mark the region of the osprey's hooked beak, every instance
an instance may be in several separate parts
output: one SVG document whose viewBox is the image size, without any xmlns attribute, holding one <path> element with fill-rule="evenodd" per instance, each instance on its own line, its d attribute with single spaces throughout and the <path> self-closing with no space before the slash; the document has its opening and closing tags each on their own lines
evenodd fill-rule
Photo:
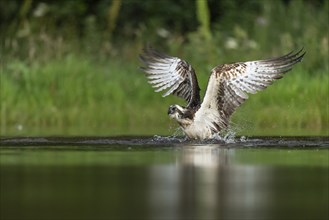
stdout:
<svg viewBox="0 0 329 220">
<path fill-rule="evenodd" d="M 187 117 L 187 119 L 189 115 L 186 115 L 186 114 L 188 111 L 182 107 L 178 105 L 171 105 L 168 110 L 168 114 L 171 118 L 175 118 L 177 120 L 182 119 Z"/>
<path fill-rule="evenodd" d="M 185 127 L 191 124 L 192 122 L 193 116 L 189 110 L 182 107 L 178 105 L 171 105 L 168 110 L 168 113 L 169 117 L 175 120 L 179 123 L 180 126 Z"/>
</svg>

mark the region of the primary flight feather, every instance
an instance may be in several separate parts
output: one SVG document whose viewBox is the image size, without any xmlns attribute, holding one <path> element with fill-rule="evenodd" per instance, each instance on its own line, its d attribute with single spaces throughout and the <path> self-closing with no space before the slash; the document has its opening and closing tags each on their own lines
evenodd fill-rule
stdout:
<svg viewBox="0 0 329 220">
<path fill-rule="evenodd" d="M 149 82 L 156 92 L 165 91 L 163 97 L 172 94 L 186 100 L 188 106 L 171 105 L 168 110 L 169 116 L 177 121 L 187 136 L 193 139 L 208 139 L 224 130 L 228 127 L 230 117 L 241 104 L 248 99 L 248 94 L 252 94 L 265 89 L 276 80 L 282 78 L 285 73 L 291 70 L 294 65 L 302 60 L 305 54 L 303 49 L 296 52 L 291 52 L 283 56 L 262 60 L 232 63 L 219 65 L 212 69 L 205 95 L 202 104 L 199 92 L 200 90 L 195 72 L 191 65 L 184 60 L 176 57 L 172 57 L 159 52 L 150 47 L 145 47 L 140 57 L 141 61 L 146 65 L 141 69 L 143 69 Z"/>
</svg>

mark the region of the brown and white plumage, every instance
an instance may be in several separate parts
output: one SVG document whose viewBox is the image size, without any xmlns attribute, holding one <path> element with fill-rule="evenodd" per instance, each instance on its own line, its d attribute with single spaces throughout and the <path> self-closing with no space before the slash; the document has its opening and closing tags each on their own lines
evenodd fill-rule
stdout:
<svg viewBox="0 0 329 220">
<path fill-rule="evenodd" d="M 144 49 L 143 53 L 140 57 L 146 66 L 142 68 L 145 72 L 150 84 L 155 88 L 156 92 L 166 90 L 163 96 L 171 94 L 175 95 L 186 100 L 188 104 L 186 107 L 175 105 L 170 106 L 168 113 L 172 118 L 176 119 L 188 137 L 196 139 L 205 139 L 210 138 L 215 134 L 227 128 L 229 124 L 230 117 L 243 102 L 248 99 L 248 94 L 253 94 L 266 88 L 276 80 L 282 78 L 284 73 L 290 71 L 295 64 L 301 61 L 305 54 L 302 49 L 296 52 L 291 52 L 283 56 L 270 59 L 253 61 L 241 62 L 219 65 L 212 69 L 204 99 L 201 104 L 199 92 L 200 91 L 194 69 L 186 61 L 160 53 L 149 47 Z"/>
<path fill-rule="evenodd" d="M 187 62 L 176 57 L 172 57 L 156 51 L 151 48 L 145 48 L 144 53 L 140 57 L 146 66 L 142 68 L 145 72 L 150 84 L 154 87 L 156 92 L 159 92 L 167 89 L 166 93 L 163 94 L 163 97 L 167 96 L 171 94 L 175 95 L 187 101 L 188 103 L 187 107 L 195 107 L 200 105 L 200 97 L 199 92 L 200 90 L 194 70 Z"/>
</svg>

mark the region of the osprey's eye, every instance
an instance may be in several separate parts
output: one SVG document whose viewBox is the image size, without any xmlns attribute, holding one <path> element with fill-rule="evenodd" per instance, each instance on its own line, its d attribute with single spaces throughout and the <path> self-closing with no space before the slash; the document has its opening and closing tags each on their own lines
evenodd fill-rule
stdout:
<svg viewBox="0 0 329 220">
<path fill-rule="evenodd" d="M 174 106 L 170 106 L 168 110 L 168 114 L 171 115 L 169 114 L 174 114 L 175 113 L 177 108 Z"/>
</svg>

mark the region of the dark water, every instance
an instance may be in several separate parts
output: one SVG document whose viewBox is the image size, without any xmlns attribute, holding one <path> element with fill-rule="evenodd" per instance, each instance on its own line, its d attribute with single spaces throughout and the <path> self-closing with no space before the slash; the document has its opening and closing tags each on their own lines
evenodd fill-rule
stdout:
<svg viewBox="0 0 329 220">
<path fill-rule="evenodd" d="M 328 219 L 329 181 L 329 137 L 293 137 L 227 138 L 223 141 L 215 140 L 202 143 L 188 141 L 182 138 L 173 138 L 155 137 L 79 138 L 2 138 L 0 150 L 0 219 L 96 219 L 159 219 L 163 220 L 186 219 L 274 219 Z"/>
</svg>

